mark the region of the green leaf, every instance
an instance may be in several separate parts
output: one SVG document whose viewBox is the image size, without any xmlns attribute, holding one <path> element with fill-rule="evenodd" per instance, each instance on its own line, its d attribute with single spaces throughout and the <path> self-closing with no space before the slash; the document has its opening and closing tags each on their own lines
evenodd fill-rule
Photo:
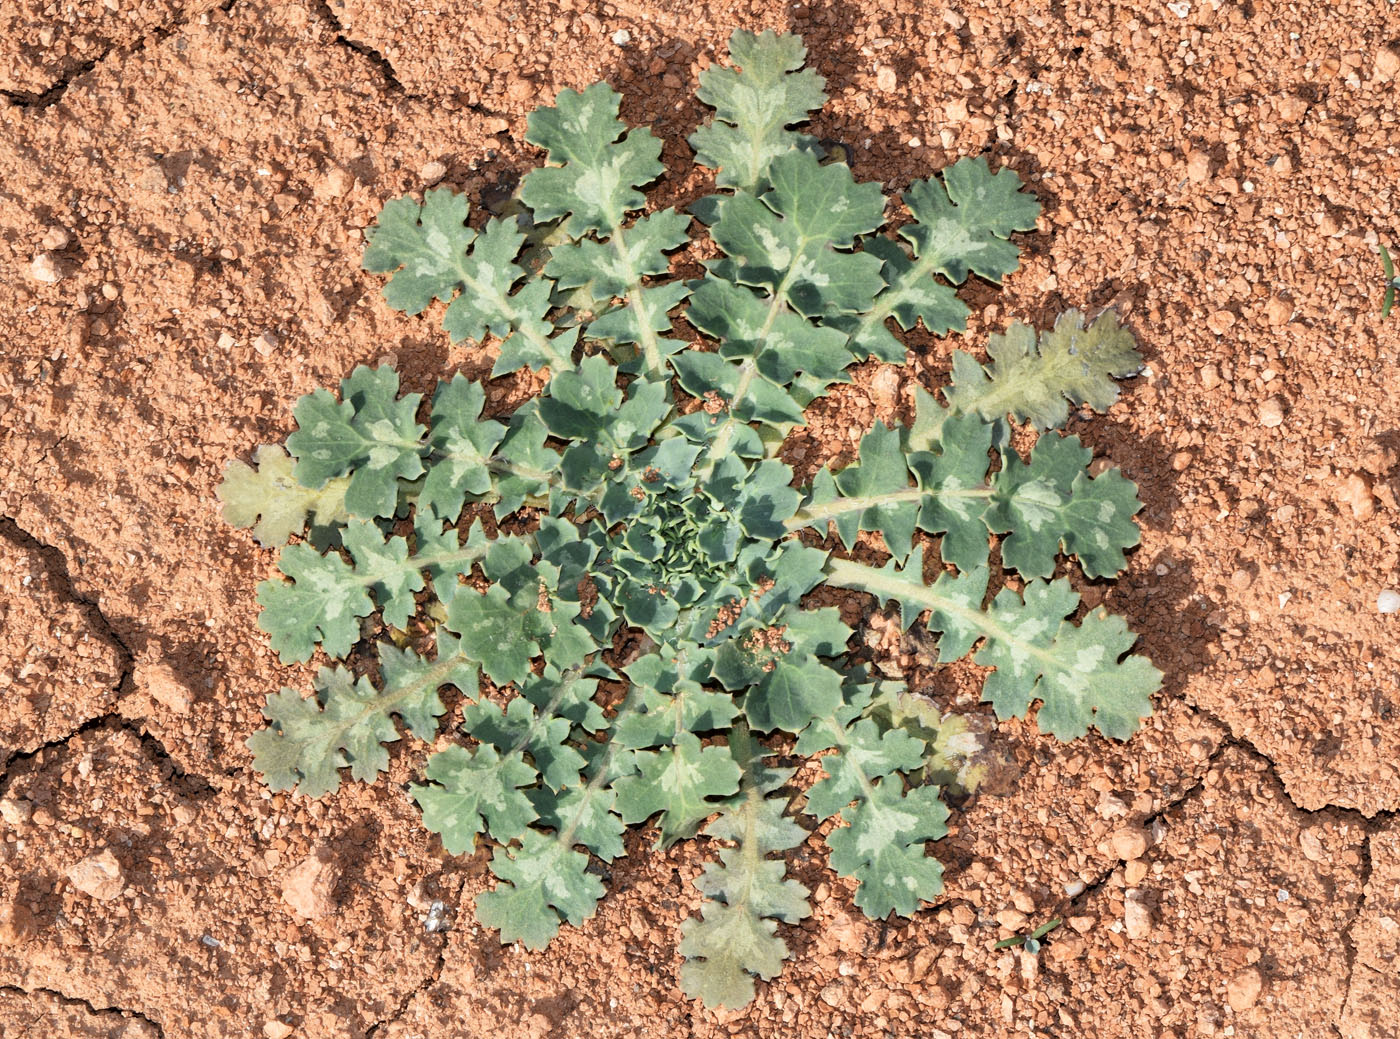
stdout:
<svg viewBox="0 0 1400 1039">
<path fill-rule="evenodd" d="M 1085 572 L 1089 577 L 1112 576 L 1126 565 L 1123 550 L 1140 542 L 1140 532 L 1132 517 L 1142 507 L 1136 496 L 1136 487 L 1114 468 L 1091 480 L 1084 471 L 1093 454 L 1074 436 L 1043 435 L 1037 442 L 1027 465 L 1013 452 L 1006 452 L 1003 470 L 993 478 L 991 505 L 984 517 L 990 530 L 1011 533 L 1002 542 L 1003 563 L 1026 577 L 1048 577 L 1054 572 L 1056 556 L 1062 546 L 1067 554 L 1077 554 Z"/>
<path fill-rule="evenodd" d="M 544 496 L 549 490 L 551 473 L 559 466 L 559 455 L 544 445 L 549 431 L 534 410 L 522 409 L 513 413 L 508 430 L 497 451 L 493 468 L 496 473 L 495 488 L 499 498 L 494 510 L 496 517 L 500 518 L 516 511 L 528 498 Z"/>
<path fill-rule="evenodd" d="M 875 782 L 872 793 L 844 815 L 849 825 L 832 831 L 827 838 L 832 868 L 840 875 L 855 878 L 859 883 L 854 902 L 872 919 L 885 919 L 891 911 L 908 918 L 918 909 L 919 901 L 929 901 L 943 892 L 942 868 L 938 861 L 925 855 L 923 842 L 945 837 L 948 811 L 934 786 L 915 787 L 905 795 L 901 778 L 895 774 Z"/>
<path fill-rule="evenodd" d="M 770 980 L 778 974 L 789 948 L 776 934 L 776 919 L 793 924 L 810 915 L 807 887 L 784 877 L 785 865 L 766 856 L 795 848 L 806 838 L 806 831 L 784 815 L 785 799 L 772 792 L 789 778 L 792 772 L 762 767 L 761 753 L 737 733 L 733 749 L 746 758 L 740 798 L 720 815 L 704 832 L 709 838 L 735 842 L 735 846 L 719 851 L 719 863 L 710 862 L 694 883 L 706 898 L 702 919 L 691 917 L 683 922 L 680 950 L 686 961 L 681 970 L 681 987 L 688 997 L 702 999 L 707 1006 L 739 1007 L 749 1002 L 755 993 L 751 974 Z"/>
<path fill-rule="evenodd" d="M 425 772 L 428 784 L 410 786 L 411 794 L 421 807 L 424 828 L 441 836 L 444 849 L 450 854 L 470 854 L 475 848 L 477 835 L 486 829 L 497 842 L 505 843 L 523 834 L 537 813 L 521 789 L 535 782 L 539 775 L 523 758 L 519 751 L 503 755 L 487 743 L 472 750 L 454 745 L 430 757 Z"/>
<path fill-rule="evenodd" d="M 960 350 L 954 354 L 953 385 L 946 393 L 951 407 L 962 412 L 976 411 L 989 421 L 1009 413 L 1041 430 L 1062 427 L 1068 416 L 1067 400 L 1077 405 L 1085 404 L 1097 411 L 1105 411 L 1117 400 L 1119 389 L 1114 380 L 1139 374 L 1143 366 L 1131 333 L 1120 325 L 1115 311 L 1107 310 L 1085 329 L 1081 312 L 1071 309 L 1059 316 L 1053 329 L 1043 333 L 1038 344 L 1033 329 L 1015 321 L 1003 335 L 990 335 L 988 346 L 990 362 L 985 368 Z"/>
<path fill-rule="evenodd" d="M 537 712 L 533 704 L 522 696 L 511 700 L 504 711 L 487 699 L 464 707 L 462 729 L 482 744 L 492 744 L 507 755 L 521 749 L 527 754 L 545 783 L 555 791 L 577 784 L 585 762 L 582 755 L 567 743 L 573 727 L 568 719 L 553 716 L 547 708 Z"/>
<path fill-rule="evenodd" d="M 794 733 L 801 732 L 814 718 L 830 714 L 841 702 L 841 676 L 814 656 L 777 655 L 762 668 L 765 674 L 745 697 L 745 713 L 751 725 L 759 731 L 783 730 Z"/>
<path fill-rule="evenodd" d="M 844 334 L 833 328 L 819 326 L 784 308 L 776 309 L 750 289 L 710 275 L 694 283 L 685 317 L 692 325 L 721 341 L 720 356 L 737 360 L 754 359 L 757 371 L 776 385 L 787 386 L 801 371 L 825 383 L 848 380 L 844 369 L 853 361 Z"/>
<path fill-rule="evenodd" d="M 443 320 L 443 326 L 453 341 L 470 340 L 479 341 L 489 333 L 503 339 L 516 327 L 529 327 L 541 335 L 547 335 L 550 328 L 534 293 L 523 291 L 510 299 L 511 291 L 526 272 L 515 263 L 525 236 L 516 231 L 515 222 L 492 218 L 472 245 L 470 256 L 458 258 L 457 271 L 462 291 L 450 304 Z"/>
<path fill-rule="evenodd" d="M 344 543 L 355 562 L 355 584 L 368 585 L 382 611 L 385 623 L 396 628 L 403 628 L 417 607 L 413 593 L 424 588 L 424 578 L 418 566 L 409 562 L 407 541 L 401 537 L 386 538 L 375 524 L 361 520 L 352 520 L 346 527 L 343 537 Z"/>
<path fill-rule="evenodd" d="M 588 857 L 556 838 L 528 828 L 523 835 L 519 849 L 497 848 L 491 862 L 491 869 L 500 882 L 495 889 L 478 895 L 475 901 L 477 918 L 482 924 L 499 930 L 502 944 L 519 941 L 532 952 L 544 948 L 558 931 L 561 917 L 577 927 L 593 914 L 604 889 L 600 879 L 587 871 Z"/>
<path fill-rule="evenodd" d="M 695 734 L 685 732 L 677 736 L 673 747 L 654 752 L 642 751 L 635 754 L 641 775 L 624 777 L 615 783 L 618 811 L 627 824 L 641 822 L 661 812 L 661 846 L 665 847 L 684 837 L 692 836 L 701 822 L 716 811 L 719 806 L 706 798 L 731 796 L 738 788 L 740 769 L 724 747 L 702 747 Z"/>
<path fill-rule="evenodd" d="M 867 718 L 856 721 L 839 740 L 819 738 L 802 742 L 801 753 L 809 753 L 838 745 L 841 752 L 821 758 L 821 763 L 828 776 L 809 789 L 805 811 L 820 821 L 831 817 L 865 795 L 866 789 L 873 780 L 897 772 L 909 772 L 922 766 L 925 748 L 923 742 L 900 730 L 881 732 L 875 721 Z"/>
<path fill-rule="evenodd" d="M 379 644 L 378 653 L 382 692 L 381 701 L 388 704 L 418 739 L 429 743 L 437 737 L 438 719 L 446 710 L 437 692 L 443 685 L 453 685 L 469 698 L 478 694 L 478 670 L 460 653 L 460 647 L 446 634 L 438 637 L 438 657 L 431 662 L 409 649 L 398 649 L 386 643 Z"/>
<path fill-rule="evenodd" d="M 542 710 L 549 709 L 559 717 L 588 732 L 598 732 L 608 727 L 608 722 L 600 707 L 592 700 L 597 691 L 599 677 L 607 677 L 613 673 L 599 662 L 586 669 L 575 669 L 564 672 L 548 664 L 539 676 L 531 676 L 521 686 L 521 696 Z"/>
<path fill-rule="evenodd" d="M 610 424 L 623 400 L 623 391 L 616 386 L 617 370 L 604 357 L 595 355 L 584 359 L 576 372 L 562 372 L 550 382 L 550 395 L 540 399 L 540 415 L 551 434 L 562 438 L 591 440 L 607 436 Z"/>
<path fill-rule="evenodd" d="M 719 354 L 689 351 L 672 357 L 672 362 L 682 386 L 695 397 L 705 398 L 710 395 L 727 407 L 732 417 L 739 422 L 759 421 L 777 425 L 803 423 L 804 411 L 784 389 L 759 373 L 755 361 L 736 363 L 725 361 Z"/>
<path fill-rule="evenodd" d="M 548 150 L 550 166 L 533 170 L 522 182 L 521 196 L 537 222 L 568 216 L 567 231 L 574 238 L 595 230 L 610 231 L 620 225 L 626 212 L 645 207 L 646 197 L 637 189 L 658 177 L 665 167 L 659 162 L 661 143 L 645 128 L 631 131 L 617 118 L 621 97 L 604 83 L 595 83 L 581 93 L 565 88 L 556 98 L 556 106 L 537 109 L 528 117 L 526 140 Z"/>
<path fill-rule="evenodd" d="M 1037 724 L 1063 741 L 1084 735 L 1091 724 L 1112 739 L 1126 740 L 1151 712 L 1151 694 L 1161 686 L 1162 673 L 1140 656 L 1124 656 L 1138 640 L 1121 617 L 1108 615 L 1102 608 L 1087 615 L 1078 627 L 1063 619 L 1078 606 L 1079 597 L 1063 579 L 1048 583 L 1036 581 L 1026 587 L 1023 598 L 1005 589 L 997 596 L 988 615 L 990 636 L 973 659 L 979 664 L 997 668 L 984 684 L 983 699 L 992 703 L 999 717 L 1024 716 L 1035 698 L 1043 701 Z"/>
<path fill-rule="evenodd" d="M 624 296 L 641 277 L 666 274 L 671 266 L 667 253 L 687 243 L 690 217 L 670 207 L 637 219 L 626 231 L 625 240 L 618 243 L 585 239 L 555 248 L 544 270 L 562 290 L 590 284 L 598 297 Z"/>
<path fill-rule="evenodd" d="M 806 139 L 786 127 L 806 121 L 809 113 L 825 104 L 824 81 L 814 70 L 801 69 L 807 53 L 798 36 L 766 30 L 758 35 L 736 28 L 729 41 L 731 62 L 741 71 L 714 64 L 701 72 L 697 97 L 715 110 L 715 120 L 695 131 L 689 139 L 699 163 L 718 171 L 716 185 L 754 190 L 772 161 Z"/>
<path fill-rule="evenodd" d="M 918 516 L 918 528 L 931 533 L 942 533 L 941 557 L 965 572 L 986 564 L 989 550 L 985 517 L 991 494 L 986 482 L 993 428 L 976 415 L 951 415 L 940 423 L 941 439 L 938 450 L 916 452 L 909 457 L 909 465 L 923 494 Z"/>
<path fill-rule="evenodd" d="M 360 365 L 342 384 L 342 400 L 338 402 L 324 389 L 300 398 L 295 410 L 299 429 L 287 439 L 288 451 L 299 460 L 294 470 L 297 481 L 308 487 L 320 488 L 333 478 L 352 473 L 345 494 L 345 507 L 350 514 L 367 518 L 392 515 L 397 508 L 399 479 L 414 479 L 422 473 L 423 429 L 414 418 L 421 397 L 417 393 L 398 398 L 399 375 L 388 367 L 375 370 Z"/>
<path fill-rule="evenodd" d="M 458 374 L 439 385 L 433 399 L 432 424 L 428 441 L 434 452 L 419 499 L 419 507 L 432 510 L 440 517 L 451 519 L 459 515 L 467 496 L 482 496 L 491 490 L 491 473 L 486 464 L 505 434 L 505 428 L 498 422 L 480 419 L 485 396 L 482 387 Z"/>
<path fill-rule="evenodd" d="M 530 671 L 530 661 L 540 653 L 540 645 L 526 634 L 527 614 L 512 602 L 510 594 L 499 585 L 492 585 L 483 595 L 465 588 L 455 596 L 448 612 L 447 627 L 461 637 L 463 650 L 470 658 L 480 663 L 488 676 L 497 684 L 523 681 Z"/>
<path fill-rule="evenodd" d="M 388 756 L 381 743 L 397 741 L 399 735 L 374 687 L 363 676 L 357 680 L 342 668 L 320 668 L 315 683 L 317 696 L 304 700 L 298 692 L 285 687 L 269 698 L 262 713 L 273 724 L 250 737 L 246 744 L 254 756 L 254 766 L 275 791 L 296 785 L 303 794 L 314 797 L 339 789 L 339 768 L 350 764 L 353 778 L 371 782 L 388 764 Z"/>
<path fill-rule="evenodd" d="M 711 233 L 715 241 L 733 260 L 733 280 L 768 290 L 805 317 L 867 311 L 884 284 L 879 272 L 883 261 L 871 254 L 848 252 L 857 236 L 878 228 L 883 218 L 884 200 L 878 183 L 856 184 L 848 168 L 840 164 L 821 166 L 813 155 L 795 150 L 776 158 L 767 171 L 773 187 L 760 200 L 742 191 L 726 202 Z"/>
<path fill-rule="evenodd" d="M 869 312 L 858 317 L 850 316 L 840 318 L 836 325 L 847 332 L 850 349 L 860 358 L 871 356 L 890 363 L 903 364 L 907 348 L 891 334 L 885 323 L 892 316 L 902 330 L 909 331 L 921 320 L 930 334 L 942 336 L 951 330 L 964 331 L 968 309 L 951 287 L 933 279 L 931 273 L 938 269 L 936 256 L 931 255 L 918 261 L 912 261 L 899 244 L 881 237 L 870 237 L 863 242 L 863 251 L 883 261 L 881 276 L 887 284 L 876 298 Z"/>
<path fill-rule="evenodd" d="M 847 549 L 853 548 L 858 530 L 877 531 L 881 533 L 890 552 L 899 560 L 907 557 L 912 547 L 912 536 L 919 517 L 920 503 L 917 496 L 911 492 L 909 467 L 899 442 L 899 434 L 877 421 L 872 429 L 862 438 L 858 463 L 840 470 L 834 477 L 835 487 L 845 499 L 865 503 L 859 510 L 843 511 L 835 516 L 836 529 Z"/>
<path fill-rule="evenodd" d="M 309 515 L 316 526 L 342 525 L 349 519 L 343 501 L 349 480 L 343 477 L 330 479 L 318 489 L 305 488 L 294 478 L 292 461 L 280 446 L 262 445 L 254 454 L 255 468 L 236 460 L 229 463 L 216 493 L 223 503 L 223 518 L 230 525 L 241 528 L 251 527 L 258 542 L 265 547 L 284 546 L 291 535 L 303 532 Z"/>
<path fill-rule="evenodd" d="M 435 298 L 447 303 L 461 283 L 459 266 L 476 233 L 466 225 L 469 202 L 446 187 L 426 191 L 421 206 L 408 196 L 386 202 L 375 224 L 364 231 L 368 244 L 363 261 L 364 270 L 375 272 L 396 272 L 385 287 L 385 299 L 390 306 L 411 315 L 421 313 Z"/>
<path fill-rule="evenodd" d="M 374 606 L 363 583 L 357 580 L 351 568 L 336 554 L 321 555 L 308 545 L 299 544 L 283 549 L 278 558 L 279 569 L 292 579 L 291 583 L 269 578 L 258 586 L 258 602 L 263 608 L 258 620 L 259 627 L 271 636 L 271 644 L 284 664 L 309 661 L 318 641 L 332 658 L 345 657 L 359 637 L 359 619 L 373 613 Z"/>
<path fill-rule="evenodd" d="M 913 244 L 919 272 L 937 271 L 956 284 L 962 283 L 970 270 L 995 283 L 1017 268 L 1019 249 L 1007 240 L 1013 231 L 1034 229 L 1040 208 L 1038 200 L 1021 190 L 1023 184 L 1014 170 L 1002 169 L 992 175 L 984 157 L 964 158 L 942 173 L 942 184 L 935 178 L 913 182 L 902 198 L 916 220 L 901 227 L 900 234 Z"/>
<path fill-rule="evenodd" d="M 585 847 L 602 860 L 609 862 L 625 854 L 622 836 L 626 828 L 620 817 L 612 810 L 617 796 L 613 790 L 590 785 L 568 789 L 556 794 L 541 786 L 528 792 L 539 816 L 537 825 L 554 828 L 558 833 L 571 828 L 574 842 Z"/>
</svg>

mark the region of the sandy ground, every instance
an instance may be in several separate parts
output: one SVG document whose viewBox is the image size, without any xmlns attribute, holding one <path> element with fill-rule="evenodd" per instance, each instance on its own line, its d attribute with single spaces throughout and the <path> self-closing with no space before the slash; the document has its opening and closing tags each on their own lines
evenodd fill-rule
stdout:
<svg viewBox="0 0 1400 1039">
<path fill-rule="evenodd" d="M 1400 618 L 1377 613 L 1377 592 L 1400 583 L 1400 314 L 1381 322 L 1378 242 L 1393 243 L 1400 203 L 1400 21 L 1388 2 L 812 4 L 762 2 L 438 4 L 359 0 L 325 3 L 5 0 L 0 13 L 0 730 L 0 1036 L 116 1037 L 839 1036 L 1392 1036 L 1400 1034 Z M 795 954 L 785 973 L 739 1013 L 706 1012 L 676 988 L 678 921 L 696 911 L 703 845 L 656 852 L 635 833 L 597 916 L 538 955 L 498 946 L 465 906 L 485 884 L 484 858 L 445 857 L 404 794 L 426 751 L 404 740 L 387 780 L 313 803 L 264 790 L 243 746 L 271 689 L 308 684 L 310 669 L 280 667 L 256 626 L 255 587 L 273 556 L 220 521 L 214 491 L 226 461 L 286 435 L 295 397 L 387 356 L 418 392 L 453 370 L 485 375 L 493 347 L 449 344 L 430 321 L 390 313 L 358 266 L 363 230 L 385 199 L 423 186 L 425 167 L 473 196 L 538 161 L 522 138 L 526 113 L 561 88 L 606 79 L 627 94 L 623 115 L 668 139 L 660 204 L 682 204 L 704 192 L 682 139 L 706 114 L 690 92 L 735 26 L 800 31 L 833 96 L 815 131 L 849 144 L 856 175 L 896 190 L 968 153 L 1017 168 L 1045 209 L 1004 292 L 977 285 L 966 341 L 909 333 L 907 366 L 868 366 L 788 444 L 795 465 L 851 456 L 850 430 L 905 408 L 915 385 L 942 385 L 952 351 L 1019 317 L 1043 325 L 1066 306 L 1119 308 L 1150 363 L 1109 415 L 1075 430 L 1141 485 L 1143 541 L 1120 582 L 1083 587 L 1127 617 L 1167 679 L 1152 723 L 1124 746 L 1094 739 L 1063 747 L 1020 722 L 993 728 L 1001 780 L 954 815 L 945 897 L 910 921 L 867 922 L 809 843 L 788 858 L 795 875 L 818 894 L 814 917 L 784 932 Z M 303 924 L 281 897 L 284 877 L 316 848 L 334 864 L 333 913 Z M 989 718 L 966 668 L 930 674 L 907 644 L 911 680 L 941 704 Z M 1069 920 L 1038 959 L 992 948 L 1010 912 Z M 432 901 L 465 907 L 445 933 L 423 927 Z M 507 380 L 491 391 L 495 408 L 522 387 Z"/>
</svg>

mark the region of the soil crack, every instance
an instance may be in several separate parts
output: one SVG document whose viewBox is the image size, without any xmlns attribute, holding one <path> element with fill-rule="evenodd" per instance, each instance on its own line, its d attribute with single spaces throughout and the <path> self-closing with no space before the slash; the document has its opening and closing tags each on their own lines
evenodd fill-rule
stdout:
<svg viewBox="0 0 1400 1039">
<path fill-rule="evenodd" d="M 1316 808 L 1310 808 L 1300 804 L 1294 798 L 1282 776 L 1277 762 L 1245 736 L 1238 735 L 1226 721 L 1207 709 L 1188 702 L 1187 706 L 1193 711 L 1222 728 L 1225 734 L 1222 740 L 1221 749 L 1233 747 L 1265 764 L 1269 773 L 1279 784 L 1292 807 L 1298 812 L 1311 815 L 1327 812 L 1339 812 L 1360 817 L 1365 828 L 1370 832 L 1372 823 L 1395 819 L 1400 813 L 1400 809 L 1379 809 L 1369 816 L 1357 808 L 1328 802 Z M 1211 760 L 1220 754 L 1218 749 Z"/>
<path fill-rule="evenodd" d="M 21 526 L 11 517 L 0 517 L 0 537 L 42 559 L 58 596 L 79 606 L 96 635 L 108 642 L 118 656 L 119 675 L 112 688 L 119 699 L 133 690 L 136 656 L 130 644 L 108 619 L 96 600 L 79 593 L 72 579 L 67 557 L 57 546 L 45 543 Z M 65 745 L 75 737 L 104 728 L 129 732 L 140 742 L 145 753 L 164 773 L 168 768 L 170 777 L 181 786 L 186 796 L 196 797 L 216 792 L 217 788 L 208 777 L 188 772 L 179 765 L 159 739 L 120 713 L 106 712 L 84 722 L 61 738 L 51 740 L 29 751 L 12 753 L 0 761 L 0 790 L 4 789 L 11 770 L 15 764 L 30 760 L 46 751 Z"/>
<path fill-rule="evenodd" d="M 0 992 L 14 993 L 27 996 L 46 995 L 55 998 L 65 1005 L 81 1007 L 91 1016 L 101 1016 L 113 1014 L 143 1022 L 154 1030 L 159 1039 L 165 1039 L 165 1032 L 159 1022 L 137 1011 L 117 1006 L 99 1007 L 87 1000 L 45 987 L 27 989 L 21 986 L 12 984 L 0 984 Z"/>
<path fill-rule="evenodd" d="M 1381 828 L 1378 820 L 1372 820 L 1368 827 L 1361 851 L 1360 895 L 1355 910 L 1342 933 L 1347 969 L 1345 995 L 1340 1008 L 1343 1020 L 1351 1003 L 1358 953 L 1354 931 L 1367 905 L 1367 888 L 1371 880 L 1373 864 L 1372 842 L 1375 832 Z M 1341 1035 L 1340 1023 L 1334 1023 L 1333 1028 Z"/>
<path fill-rule="evenodd" d="M 369 1026 L 365 1034 L 367 1039 L 378 1039 L 380 1029 L 399 1020 L 404 1016 L 415 997 L 431 988 L 439 982 L 445 966 L 447 950 L 450 940 L 450 930 L 441 932 L 442 938 L 436 963 L 419 985 L 405 995 L 394 1012 Z M 462 897 L 466 885 L 464 877 L 460 879 L 452 899 L 459 909 L 453 913 L 454 919 L 460 909 Z"/>
<path fill-rule="evenodd" d="M 379 70 L 385 81 L 389 92 L 408 95 L 389 60 L 379 51 L 360 41 L 350 38 L 346 33 L 346 28 L 332 10 L 328 0 L 316 0 L 314 7 L 318 14 L 328 22 L 335 35 L 336 43 L 364 57 Z"/>
<path fill-rule="evenodd" d="M 193 18 L 169 25 L 156 27 L 127 47 L 112 42 L 96 56 L 78 65 L 43 91 L 20 91 L 0 90 L 0 98 L 6 98 L 11 106 L 36 110 L 46 109 L 57 103 L 64 95 L 72 83 L 91 72 L 99 65 L 105 63 L 115 52 L 124 59 L 140 52 L 151 42 L 158 44 L 185 25 L 216 8 L 228 12 L 237 0 L 222 0 L 218 3 L 210 2 L 192 12 Z"/>
<path fill-rule="evenodd" d="M 97 65 L 106 60 L 116 47 L 112 45 L 103 50 L 97 57 L 82 63 L 44 90 L 29 92 L 22 91 L 0 90 L 0 97 L 6 98 L 13 107 L 36 109 L 46 109 L 61 99 L 71 83 L 92 71 Z"/>
<path fill-rule="evenodd" d="M 1148 831 L 1168 814 L 1198 795 L 1205 785 L 1205 778 L 1221 757 L 1233 745 L 1227 740 L 1223 740 L 1207 760 L 1197 779 L 1176 798 L 1142 820 L 1141 827 Z M 1062 912 L 1058 910 L 1053 914 L 1065 918 L 1086 907 L 1090 899 L 1105 886 L 1120 864 L 1116 862 L 1098 876 L 1081 891 L 1067 902 L 1067 908 Z"/>
</svg>

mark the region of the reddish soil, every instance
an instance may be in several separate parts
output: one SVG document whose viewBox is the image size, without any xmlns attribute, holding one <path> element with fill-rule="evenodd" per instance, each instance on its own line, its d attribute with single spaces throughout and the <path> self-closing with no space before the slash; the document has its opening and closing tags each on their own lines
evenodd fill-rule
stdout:
<svg viewBox="0 0 1400 1039">
<path fill-rule="evenodd" d="M 1386 2 L 1331 2 L 779 4 L 770 0 L 449 5 L 388 0 L 9 2 L 0 23 L 0 618 L 0 1035 L 110 1037 L 791 1036 L 1397 1036 L 1400 1026 L 1400 617 L 1377 613 L 1377 592 L 1400 584 L 1400 313 L 1383 323 L 1377 241 L 1393 243 L 1400 203 L 1400 25 Z M 1045 209 L 1004 292 L 976 286 L 967 339 L 910 334 L 908 366 L 868 366 L 788 446 L 798 467 L 851 453 L 849 433 L 906 406 L 914 384 L 942 385 L 952 351 L 1019 317 L 1043 326 L 1066 306 L 1119 308 L 1150 361 L 1109 415 L 1074 428 L 1141 485 L 1143 540 L 1121 581 L 1085 589 L 1128 617 L 1166 678 L 1154 720 L 1126 745 L 1093 738 L 1063 747 L 1021 722 L 991 726 L 970 673 L 929 674 L 910 645 L 909 676 L 941 704 L 981 716 L 1004 767 L 936 849 L 948 867 L 948 893 L 911 921 L 867 922 L 812 840 L 789 865 L 816 894 L 815 916 L 785 933 L 795 957 L 748 1009 L 717 1014 L 683 998 L 676 985 L 678 921 L 696 912 L 703 845 L 656 852 L 635 833 L 596 918 L 532 955 L 474 927 L 468 902 L 486 884 L 485 857 L 445 857 L 403 793 L 425 750 L 404 740 L 386 780 L 313 802 L 267 792 L 242 747 L 269 690 L 309 682 L 309 669 L 280 667 L 256 625 L 255 587 L 273 556 L 221 522 L 214 492 L 226 461 L 286 435 L 295 397 L 387 354 L 420 392 L 454 369 L 484 375 L 491 347 L 450 347 L 431 322 L 389 312 L 359 265 L 363 229 L 385 199 L 420 187 L 429 162 L 473 196 L 537 160 L 521 140 L 527 112 L 562 88 L 606 79 L 625 92 L 624 117 L 669 139 L 663 205 L 696 197 L 684 136 L 705 116 L 691 90 L 735 26 L 800 31 L 834 97 L 815 129 L 849 144 L 856 173 L 896 189 L 969 153 L 1017 168 Z M 335 863 L 331 913 L 304 923 L 281 898 L 285 874 L 318 847 Z M 1070 919 L 1039 957 L 992 949 L 1010 912 Z M 74 883 L 69 868 L 106 850 L 117 871 Z M 423 927 L 432 900 L 457 910 L 446 933 Z M 1109 838 L 1125 825 L 1145 830 L 1146 850 Z"/>
</svg>

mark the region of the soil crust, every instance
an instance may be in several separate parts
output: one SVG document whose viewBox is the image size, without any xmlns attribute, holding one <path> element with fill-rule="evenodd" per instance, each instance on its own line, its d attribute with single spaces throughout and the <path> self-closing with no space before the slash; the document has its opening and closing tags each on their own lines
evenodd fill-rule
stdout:
<svg viewBox="0 0 1400 1039">
<path fill-rule="evenodd" d="M 1400 201 L 1399 36 L 1387 4 L 1237 2 L 801 4 L 567 0 L 491 5 L 383 0 L 15 2 L 0 13 L 0 339 L 0 724 L 0 1035 L 163 1037 L 838 1036 L 1395 1036 L 1400 1033 L 1400 617 L 1377 612 L 1378 593 L 1400 585 L 1400 314 L 1381 320 L 1379 243 L 1393 244 Z M 271 690 L 308 685 L 309 669 L 281 667 L 256 626 L 255 588 L 274 556 L 221 521 L 214 491 L 227 461 L 287 435 L 293 400 L 365 363 L 393 360 L 414 392 L 455 371 L 486 379 L 495 346 L 449 345 L 433 320 L 391 313 L 359 266 L 364 230 L 385 200 L 437 180 L 478 199 L 540 160 L 523 139 L 526 114 L 560 90 L 606 79 L 624 93 L 623 117 L 666 140 L 659 205 L 684 205 L 706 190 L 683 139 L 705 116 L 693 85 L 736 26 L 798 31 L 833 97 L 813 132 L 846 143 L 856 175 L 896 191 L 968 154 L 1016 169 L 1044 206 L 1004 289 L 974 284 L 966 338 L 909 333 L 906 365 L 865 364 L 784 448 L 800 475 L 852 454 L 860 431 L 907 411 L 915 386 L 943 386 L 955 346 L 978 351 L 1014 317 L 1045 327 L 1063 308 L 1118 308 L 1149 362 L 1108 415 L 1070 427 L 1141 486 L 1143 540 L 1120 581 L 1079 587 L 1126 617 L 1166 679 L 1153 720 L 1132 741 L 1059 744 L 1024 722 L 995 724 L 967 668 L 934 673 L 858 595 L 842 603 L 868 639 L 942 707 L 972 713 L 991 734 L 999 780 L 953 813 L 945 896 L 910 920 L 866 921 L 812 839 L 788 856 L 792 873 L 816 893 L 814 917 L 782 931 L 795 956 L 743 1011 L 710 1012 L 678 991 L 677 927 L 700 903 L 692 883 L 711 851 L 694 842 L 654 851 L 652 832 L 633 833 L 597 916 L 532 955 L 475 926 L 469 903 L 488 883 L 484 857 L 447 857 L 404 794 L 426 753 L 407 739 L 394 747 L 390 776 L 316 802 L 267 791 L 243 747 Z M 1010 911 L 1067 921 L 1039 956 L 994 948 Z M 507 411 L 536 387 L 508 378 L 488 388 L 488 411 Z M 449 928 L 425 926 L 441 901 Z"/>
</svg>

